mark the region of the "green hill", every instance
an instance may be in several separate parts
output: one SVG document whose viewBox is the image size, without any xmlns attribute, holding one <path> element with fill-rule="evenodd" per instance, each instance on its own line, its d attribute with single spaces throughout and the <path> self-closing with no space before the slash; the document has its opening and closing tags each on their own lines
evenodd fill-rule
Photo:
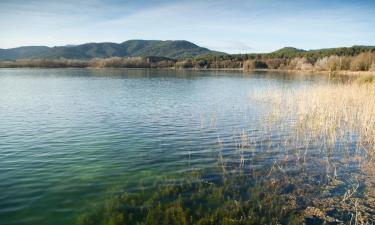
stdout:
<svg viewBox="0 0 375 225">
<path fill-rule="evenodd" d="M 327 56 L 335 55 L 340 56 L 354 56 L 364 52 L 373 51 L 375 51 L 375 46 L 352 46 L 352 47 L 330 48 L 324 49 L 310 50 L 306 50 L 289 47 L 283 48 L 274 52 L 269 53 L 264 55 L 273 58 L 289 58 L 300 57 L 317 58 L 321 58 Z"/>
<path fill-rule="evenodd" d="M 302 49 L 298 49 L 293 47 L 285 47 L 283 48 L 268 54 L 272 57 L 279 58 L 288 58 L 293 57 L 298 54 L 306 52 L 306 51 Z"/>
<path fill-rule="evenodd" d="M 80 45 L 73 45 L 52 47 L 40 46 L 30 46 L 8 49 L 0 49 L 0 60 L 35 59 L 84 59 L 118 57 L 128 57 L 135 56 L 148 57 L 153 56 L 174 59 L 178 59 L 193 58 L 205 61 L 220 60 L 238 60 L 255 59 L 260 57 L 271 58 L 289 59 L 297 57 L 305 57 L 315 60 L 322 57 L 334 55 L 343 56 L 354 56 L 366 51 L 375 51 L 375 46 L 354 46 L 350 47 L 334 48 L 311 50 L 306 50 L 290 47 L 286 47 L 270 53 L 256 54 L 258 53 L 246 54 L 234 54 L 230 55 L 225 53 L 213 51 L 196 45 L 190 42 L 182 40 L 172 41 L 148 40 L 131 40 L 121 43 L 112 43 L 108 42 L 98 43 L 88 43 Z"/>
<path fill-rule="evenodd" d="M 42 55 L 47 53 L 47 52 L 51 49 L 45 46 L 27 46 L 25 47 L 21 47 L 9 49 L 0 49 L 0 60 L 4 60 L 9 59 L 13 60 L 14 59 L 27 58 L 31 58 L 35 56 L 36 55 Z"/>
<path fill-rule="evenodd" d="M 51 48 L 44 46 L 39 46 L 23 47 L 8 49 L 0 49 L 0 60 L 11 60 L 31 58 L 38 58 L 57 59 L 61 58 L 72 59 L 83 59 L 115 57 L 142 56 L 146 57 L 149 56 L 155 56 L 166 57 L 175 59 L 195 57 L 200 55 L 209 54 L 223 54 L 200 47 L 190 42 L 181 40 L 182 41 L 169 41 L 147 40 L 130 40 L 119 44 L 106 42 L 104 43 L 89 43 L 80 45 L 68 46 L 60 46 Z"/>
</svg>

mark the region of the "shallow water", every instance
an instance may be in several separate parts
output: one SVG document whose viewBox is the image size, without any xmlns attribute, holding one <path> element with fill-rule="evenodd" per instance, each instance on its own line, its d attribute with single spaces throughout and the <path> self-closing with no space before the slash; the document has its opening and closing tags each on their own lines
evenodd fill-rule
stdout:
<svg viewBox="0 0 375 225">
<path fill-rule="evenodd" d="M 180 174 L 201 169 L 212 171 L 218 166 L 218 140 L 222 141 L 228 162 L 235 164 L 237 155 L 230 150 L 236 149 L 236 139 L 244 132 L 251 134 L 254 142 L 270 141 L 263 136 L 261 119 L 269 110 L 267 106 L 252 101 L 252 96 L 259 92 L 271 91 L 273 86 L 293 89 L 313 83 L 327 83 L 322 77 L 302 76 L 292 77 L 284 74 L 272 73 L 245 73 L 235 72 L 154 70 L 138 69 L 0 69 L 0 220 L 2 225 L 19 224 L 74 224 L 78 216 L 91 204 L 98 204 L 121 188 L 131 192 L 138 192 L 140 179 L 146 188 L 155 180 L 167 176 L 174 176 L 178 178 Z M 256 149 L 245 160 L 251 159 L 253 168 L 261 167 L 267 164 L 271 167 L 274 161 L 284 155 L 276 149 L 266 153 Z M 213 172 L 206 175 L 208 180 L 214 180 L 219 173 Z M 276 144 L 283 134 L 274 134 L 270 136 Z"/>
</svg>

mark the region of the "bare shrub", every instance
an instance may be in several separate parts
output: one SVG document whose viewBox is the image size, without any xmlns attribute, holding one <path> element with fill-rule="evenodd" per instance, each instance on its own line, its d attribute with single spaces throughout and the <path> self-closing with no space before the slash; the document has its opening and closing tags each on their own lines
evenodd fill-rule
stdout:
<svg viewBox="0 0 375 225">
<path fill-rule="evenodd" d="M 351 70 L 356 71 L 368 71 L 372 66 L 372 65 L 375 61 L 375 53 L 367 52 L 366 53 L 362 53 L 356 56 L 352 61 L 350 67 Z"/>
<path fill-rule="evenodd" d="M 90 60 L 90 67 L 103 68 L 109 67 L 110 68 L 146 68 L 150 67 L 150 65 L 147 60 L 146 58 L 138 57 L 128 57 L 124 58 L 118 57 L 113 57 L 109 58 L 101 59 L 103 58 L 97 58 Z"/>
<path fill-rule="evenodd" d="M 330 57 L 325 57 L 318 59 L 314 66 L 315 69 L 321 71 L 332 71 L 339 70 L 340 66 L 340 58 L 337 56 L 328 56 Z"/>
<path fill-rule="evenodd" d="M 314 66 L 314 69 L 320 71 L 331 71 L 348 70 L 350 69 L 351 57 L 341 57 L 334 55 L 335 56 L 324 57 L 317 60 Z"/>
<path fill-rule="evenodd" d="M 254 68 L 253 60 L 246 60 L 243 64 L 243 70 L 246 71 L 253 70 Z"/>
<path fill-rule="evenodd" d="M 192 60 L 188 59 L 189 60 L 184 60 L 176 62 L 175 67 L 175 68 L 180 69 L 192 68 L 193 66 Z"/>
<path fill-rule="evenodd" d="M 352 62 L 352 57 L 346 56 L 342 56 L 344 57 L 340 57 L 340 70 L 350 70 L 351 60 Z"/>
<path fill-rule="evenodd" d="M 370 71 L 375 71 L 375 62 L 373 62 L 370 68 Z"/>
<path fill-rule="evenodd" d="M 293 59 L 289 62 L 288 69 L 295 70 L 312 70 L 313 68 L 313 67 L 312 63 L 307 60 L 307 58 L 303 57 L 302 58 L 298 57 Z"/>
</svg>

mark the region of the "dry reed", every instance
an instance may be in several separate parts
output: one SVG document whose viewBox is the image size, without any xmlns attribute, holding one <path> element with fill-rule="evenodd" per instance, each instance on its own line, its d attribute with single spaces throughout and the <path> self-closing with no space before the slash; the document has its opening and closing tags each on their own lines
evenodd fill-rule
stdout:
<svg viewBox="0 0 375 225">
<path fill-rule="evenodd" d="M 358 143 L 363 149 L 369 153 L 375 152 L 373 148 L 375 141 L 375 84 L 371 83 L 360 83 L 355 82 L 347 84 L 323 84 L 311 85 L 292 90 L 288 90 L 281 88 L 275 90 L 263 92 L 267 94 L 255 96 L 265 102 L 272 103 L 272 109 L 269 114 L 267 120 L 273 126 L 278 123 L 291 121 L 293 127 L 293 131 L 299 137 L 303 136 L 307 140 L 325 141 L 332 146 L 340 142 L 349 141 L 348 138 L 355 138 Z"/>
</svg>

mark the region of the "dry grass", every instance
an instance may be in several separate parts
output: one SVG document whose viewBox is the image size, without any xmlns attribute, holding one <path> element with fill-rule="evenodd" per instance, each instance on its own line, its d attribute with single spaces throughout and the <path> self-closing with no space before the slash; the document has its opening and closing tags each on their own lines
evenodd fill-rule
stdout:
<svg viewBox="0 0 375 225">
<path fill-rule="evenodd" d="M 375 75 L 364 75 L 362 76 L 361 76 L 354 80 L 355 83 L 360 84 L 367 83 L 371 83 L 375 82 Z"/>
<path fill-rule="evenodd" d="M 355 80 L 351 83 L 339 84 L 314 84 L 295 89 L 288 89 L 280 87 L 273 87 L 266 91 L 253 95 L 254 99 L 269 105 L 269 113 L 265 120 L 265 127 L 273 127 L 277 130 L 285 128 L 290 129 L 289 140 L 285 139 L 285 150 L 294 150 L 294 156 L 297 164 L 303 166 L 317 159 L 319 167 L 309 169 L 326 170 L 326 177 L 329 185 L 335 186 L 340 179 L 345 182 L 356 177 L 355 172 L 343 180 L 343 175 L 338 172 L 337 168 L 347 168 L 351 165 L 358 165 L 364 176 L 355 182 L 347 190 L 341 198 L 341 207 L 353 208 L 351 224 L 372 224 L 374 211 L 366 207 L 375 203 L 374 185 L 375 177 L 374 169 L 375 143 L 375 88 L 374 77 L 367 77 Z M 364 198 L 358 197 L 359 182 L 366 186 L 366 194 Z M 269 174 L 275 172 L 275 165 L 280 165 L 284 162 L 275 162 Z M 313 151 L 321 151 L 321 158 L 314 156 Z"/>
<path fill-rule="evenodd" d="M 251 124 L 249 128 L 234 129 L 233 137 L 217 137 L 218 151 L 218 167 L 222 170 L 223 180 L 229 180 L 236 176 L 243 176 L 256 181 L 263 180 L 271 186 L 277 182 L 294 183 L 298 188 L 288 194 L 292 198 L 300 197 L 306 200 L 302 208 L 308 213 L 310 208 L 319 210 L 322 220 L 352 218 L 345 223 L 358 224 L 372 224 L 375 220 L 375 210 L 368 205 L 375 205 L 375 168 L 374 164 L 375 148 L 375 85 L 373 77 L 362 77 L 350 82 L 344 83 L 309 83 L 302 87 L 278 86 L 271 86 L 251 91 L 251 104 L 257 105 L 264 116 L 261 120 Z M 333 208 L 338 212 L 333 219 L 329 215 Z M 215 130 L 220 129 L 220 119 L 218 125 Z M 201 125 L 201 130 L 209 128 Z M 278 193 L 279 189 L 275 187 L 274 192 Z"/>
<path fill-rule="evenodd" d="M 347 138 L 355 138 L 362 147 L 367 151 L 374 151 L 373 147 L 375 142 L 375 85 L 372 78 L 358 80 L 349 84 L 345 84 L 325 85 L 321 84 L 308 86 L 295 90 L 275 89 L 262 96 L 258 94 L 257 98 L 267 102 L 272 103 L 272 109 L 269 115 L 268 122 L 274 124 L 287 120 L 293 121 L 293 131 L 296 135 L 305 137 L 305 138 L 327 143 L 334 145 L 339 142 L 348 142 Z"/>
<path fill-rule="evenodd" d="M 333 145 L 337 142 L 347 142 L 346 138 L 356 136 L 359 144 L 368 148 L 374 146 L 375 134 L 375 85 L 371 84 L 364 85 L 358 84 L 345 84 L 347 85 L 315 86 L 306 88 L 300 91 L 297 95 L 297 99 L 293 99 L 289 103 L 290 107 L 294 107 L 298 116 L 296 126 L 300 131 L 310 133 L 315 138 L 324 137 L 328 139 L 329 143 Z M 372 151 L 374 149 L 366 149 Z"/>
</svg>

